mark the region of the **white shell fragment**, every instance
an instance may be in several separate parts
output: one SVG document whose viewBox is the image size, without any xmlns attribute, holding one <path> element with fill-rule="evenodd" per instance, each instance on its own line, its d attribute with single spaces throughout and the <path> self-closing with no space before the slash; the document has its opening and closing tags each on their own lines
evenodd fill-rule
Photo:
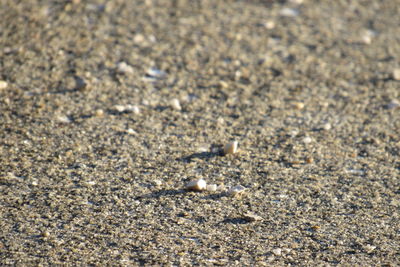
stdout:
<svg viewBox="0 0 400 267">
<path fill-rule="evenodd" d="M 322 127 L 324 130 L 329 131 L 332 127 L 333 126 L 329 123 L 325 123 Z"/>
<path fill-rule="evenodd" d="M 125 62 L 121 62 L 119 63 L 118 63 L 117 67 L 117 71 L 122 74 L 133 74 L 134 72 L 134 71 L 133 67 L 129 65 Z"/>
<path fill-rule="evenodd" d="M 6 89 L 8 87 L 8 83 L 6 81 L 0 80 L 0 90 Z"/>
<path fill-rule="evenodd" d="M 206 189 L 207 185 L 206 181 L 203 179 L 199 179 L 197 180 L 193 180 L 188 183 L 187 183 L 185 188 L 186 190 L 197 191 L 202 191 Z"/>
<path fill-rule="evenodd" d="M 163 71 L 155 68 L 152 68 L 148 69 L 146 74 L 151 77 L 156 78 L 162 78 L 166 76 L 166 73 Z"/>
<path fill-rule="evenodd" d="M 138 107 L 134 105 L 116 105 L 115 104 L 114 109 L 117 111 L 121 113 L 124 112 L 132 112 L 139 115 L 140 111 L 139 107 Z"/>
<path fill-rule="evenodd" d="M 232 196 L 236 196 L 242 194 L 245 190 L 246 188 L 240 185 L 236 186 L 235 186 L 229 189 L 227 193 L 228 193 L 228 195 Z"/>
<path fill-rule="evenodd" d="M 375 38 L 377 34 L 375 31 L 368 29 L 366 30 L 364 30 L 361 37 L 362 42 L 366 44 L 371 44 L 373 40 L 373 38 Z"/>
<path fill-rule="evenodd" d="M 237 141 L 233 141 L 233 142 L 226 144 L 226 146 L 224 148 L 224 155 L 230 154 L 234 154 L 237 153 L 238 147 L 238 143 Z"/>
<path fill-rule="evenodd" d="M 125 106 L 121 105 L 115 105 L 114 107 L 116 111 L 120 112 L 124 112 L 125 110 Z"/>
<path fill-rule="evenodd" d="M 180 104 L 180 101 L 176 98 L 175 98 L 171 100 L 170 104 L 173 109 L 178 111 L 182 110 L 182 108 Z"/>
<path fill-rule="evenodd" d="M 363 247 L 365 251 L 369 254 L 373 252 L 376 248 L 377 247 L 369 244 L 368 244 Z"/>
<path fill-rule="evenodd" d="M 71 120 L 67 117 L 69 116 L 63 115 L 58 115 L 60 116 L 56 116 L 58 117 L 56 118 L 59 123 L 64 123 L 66 124 L 71 122 Z"/>
<path fill-rule="evenodd" d="M 306 105 L 302 102 L 295 102 L 292 104 L 294 105 L 292 106 L 298 110 L 302 110 L 305 106 Z"/>
<path fill-rule="evenodd" d="M 395 68 L 397 69 L 394 69 L 392 74 L 394 79 L 400 81 L 400 68 Z"/>
</svg>

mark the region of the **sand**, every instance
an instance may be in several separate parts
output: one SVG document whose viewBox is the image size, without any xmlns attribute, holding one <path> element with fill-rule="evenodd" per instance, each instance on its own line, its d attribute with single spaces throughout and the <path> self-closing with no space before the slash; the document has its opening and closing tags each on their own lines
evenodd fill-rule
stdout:
<svg viewBox="0 0 400 267">
<path fill-rule="evenodd" d="M 400 66 L 400 0 L 344 1 L 272 1 L 211 1 L 159 0 L 25 1 L 1 0 L 0 5 L 0 244 L 0 264 L 18 266 L 90 265 L 101 266 L 288 266 L 395 266 L 400 264 L 400 151 L 400 83 L 395 72 Z M 203 178 L 218 191 L 189 192 L 183 189 L 189 181 Z M 226 144 L 237 140 L 239 152 L 223 156 L 221 150 Z M 234 186 L 246 188 L 239 194 L 226 194 Z"/>
</svg>

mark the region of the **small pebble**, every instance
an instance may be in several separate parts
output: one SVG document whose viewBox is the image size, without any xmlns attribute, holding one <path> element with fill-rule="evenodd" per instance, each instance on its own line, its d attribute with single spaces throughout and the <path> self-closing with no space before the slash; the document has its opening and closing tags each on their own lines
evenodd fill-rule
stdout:
<svg viewBox="0 0 400 267">
<path fill-rule="evenodd" d="M 293 104 L 294 108 L 299 109 L 297 110 L 302 110 L 305 106 L 305 104 L 301 102 L 294 102 Z"/>
<path fill-rule="evenodd" d="M 0 90 L 6 89 L 8 87 L 8 83 L 6 81 L 0 80 Z"/>
<path fill-rule="evenodd" d="M 307 137 L 304 137 L 302 141 L 304 142 L 302 143 L 308 144 L 312 142 L 312 139 L 310 137 L 306 136 Z"/>
<path fill-rule="evenodd" d="M 162 185 L 162 181 L 157 179 L 158 180 L 154 180 L 154 184 L 157 186 L 161 186 Z"/>
<path fill-rule="evenodd" d="M 283 8 L 282 10 L 281 8 L 280 14 L 281 16 L 290 17 L 295 17 L 299 15 L 299 11 L 295 9 L 289 8 Z"/>
<path fill-rule="evenodd" d="M 252 213 L 249 212 L 245 214 L 244 213 L 243 218 L 246 220 L 250 222 L 261 221 L 264 219 L 262 217 Z"/>
<path fill-rule="evenodd" d="M 117 67 L 117 71 L 120 73 L 125 74 L 133 74 L 134 72 L 134 71 L 133 67 L 124 62 L 119 62 L 121 63 L 118 63 Z"/>
<path fill-rule="evenodd" d="M 392 74 L 393 78 L 394 79 L 398 81 L 400 81 L 400 68 L 395 68 L 397 69 L 394 69 Z M 1 89 L 1 85 L 0 87 Z"/>
<path fill-rule="evenodd" d="M 114 109 L 117 111 L 121 113 L 124 112 L 132 112 L 139 115 L 140 111 L 139 107 L 138 107 L 134 105 L 116 105 L 115 104 Z"/>
<path fill-rule="evenodd" d="M 229 87 L 229 84 L 226 82 L 222 80 L 218 82 L 220 83 L 219 84 L 220 88 L 221 88 L 225 89 Z"/>
<path fill-rule="evenodd" d="M 102 117 L 104 115 L 104 111 L 102 109 L 98 109 L 95 111 L 95 115 L 98 117 Z"/>
<path fill-rule="evenodd" d="M 131 135 L 135 135 L 138 133 L 136 131 L 131 128 L 129 128 L 126 132 Z"/>
<path fill-rule="evenodd" d="M 273 248 L 272 253 L 277 256 L 283 255 L 282 254 L 282 249 L 278 248 L 274 249 Z"/>
<path fill-rule="evenodd" d="M 267 21 L 263 24 L 265 28 L 270 30 L 274 28 L 275 28 L 275 22 L 271 20 L 270 20 L 268 21 Z"/>
<path fill-rule="evenodd" d="M 181 104 L 180 106 L 180 102 L 177 98 L 173 98 L 175 99 L 172 99 L 170 105 L 171 103 L 171 107 L 175 110 L 180 111 L 182 110 Z"/>
<path fill-rule="evenodd" d="M 361 38 L 363 43 L 364 42 L 366 44 L 371 44 L 373 39 L 376 35 L 376 32 L 372 30 L 368 30 L 370 29 L 363 31 Z"/>
<path fill-rule="evenodd" d="M 57 118 L 57 121 L 61 123 L 70 123 L 71 121 L 67 116 L 63 115 L 59 115 Z"/>
<path fill-rule="evenodd" d="M 292 138 L 297 136 L 299 133 L 299 131 L 297 130 L 293 130 L 289 132 L 289 134 Z"/>
<path fill-rule="evenodd" d="M 45 238 L 50 236 L 50 233 L 46 231 L 42 232 L 42 237 L 46 237 Z"/>
<path fill-rule="evenodd" d="M 186 190 L 197 191 L 202 191 L 206 189 L 207 185 L 206 181 L 203 179 L 199 179 L 197 180 L 193 180 L 186 184 L 185 188 Z"/>
<path fill-rule="evenodd" d="M 233 141 L 233 142 L 226 144 L 224 148 L 224 155 L 233 154 L 237 153 L 238 146 L 238 142 L 237 141 Z"/>
<path fill-rule="evenodd" d="M 114 109 L 119 112 L 124 112 L 125 110 L 125 106 L 121 105 L 116 105 L 115 104 Z"/>
<path fill-rule="evenodd" d="M 329 131 L 332 127 L 330 123 L 325 123 L 322 128 L 327 131 Z"/>
<path fill-rule="evenodd" d="M 145 41 L 145 37 L 141 34 L 138 34 L 134 35 L 133 39 L 134 43 L 135 43 L 139 44 L 144 42 Z"/>
<path fill-rule="evenodd" d="M 373 252 L 376 248 L 377 247 L 369 244 L 368 243 L 365 247 L 364 245 L 364 250 L 369 254 Z"/>
</svg>

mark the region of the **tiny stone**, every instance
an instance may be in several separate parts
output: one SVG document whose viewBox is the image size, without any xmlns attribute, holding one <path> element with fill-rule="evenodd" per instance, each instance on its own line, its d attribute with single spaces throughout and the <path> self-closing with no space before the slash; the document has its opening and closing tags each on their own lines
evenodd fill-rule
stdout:
<svg viewBox="0 0 400 267">
<path fill-rule="evenodd" d="M 162 185 L 162 181 L 160 180 L 154 180 L 154 184 L 157 186 L 161 186 Z"/>
<path fill-rule="evenodd" d="M 116 105 L 115 104 L 114 109 L 119 112 L 124 112 L 126 110 L 125 106 L 121 105 Z"/>
<path fill-rule="evenodd" d="M 364 31 L 361 38 L 364 43 L 367 44 L 371 44 L 373 39 L 376 35 L 376 32 L 372 30 L 368 30 L 370 29 Z"/>
<path fill-rule="evenodd" d="M 117 71 L 120 73 L 125 74 L 133 74 L 134 72 L 134 71 L 133 67 L 124 62 L 119 62 L 121 63 L 118 63 L 117 67 Z"/>
<path fill-rule="evenodd" d="M 293 104 L 294 108 L 298 109 L 299 110 L 303 109 L 305 106 L 305 104 L 301 102 L 294 102 Z"/>
<path fill-rule="evenodd" d="M 141 34 L 136 34 L 133 39 L 134 42 L 140 44 L 138 43 L 143 43 L 145 41 L 145 37 Z"/>
<path fill-rule="evenodd" d="M 193 180 L 186 184 L 185 188 L 186 190 L 197 191 L 202 191 L 206 189 L 207 185 L 206 181 L 203 179 L 199 179 L 197 180 Z"/>
<path fill-rule="evenodd" d="M 394 69 L 392 74 L 394 79 L 400 81 L 400 68 L 395 68 L 397 69 Z M 1 89 L 1 85 L 0 87 Z"/>
<path fill-rule="evenodd" d="M 102 117 L 104 115 L 104 111 L 101 109 L 97 109 L 95 113 L 96 116 L 98 117 Z"/>
<path fill-rule="evenodd" d="M 294 17 L 298 16 L 299 12 L 298 10 L 290 8 L 284 8 L 280 11 L 280 15 L 282 16 L 289 17 Z"/>
<path fill-rule="evenodd" d="M 330 123 L 326 123 L 323 125 L 323 129 L 328 131 L 328 129 L 329 131 L 332 127 Z"/>
<path fill-rule="evenodd" d="M 50 235 L 50 233 L 46 231 L 45 231 L 43 232 L 42 233 L 42 237 L 49 237 Z"/>
<path fill-rule="evenodd" d="M 272 249 L 272 253 L 277 256 L 283 255 L 282 254 L 282 249 L 278 248 L 277 248 L 273 250 Z"/>
<path fill-rule="evenodd" d="M 175 98 L 171 100 L 171 104 L 170 102 L 172 108 L 178 111 L 182 110 L 182 108 L 180 104 L 180 101 L 176 98 Z"/>
<path fill-rule="evenodd" d="M 234 154 L 237 153 L 238 142 L 237 141 L 233 141 L 233 142 L 227 144 L 224 148 L 224 155 L 230 154 Z"/>
<path fill-rule="evenodd" d="M 6 81 L 0 80 L 0 90 L 6 89 L 8 87 L 8 83 Z"/>
<path fill-rule="evenodd" d="M 225 89 L 229 87 L 229 84 L 226 82 L 222 80 L 218 82 L 220 83 L 219 84 L 220 88 L 221 88 Z"/>
<path fill-rule="evenodd" d="M 368 243 L 365 247 L 364 245 L 364 249 L 368 254 L 373 252 L 376 248 L 377 247 L 369 244 Z"/>
<path fill-rule="evenodd" d="M 271 20 L 269 21 L 267 21 L 263 24 L 266 29 L 271 29 L 275 28 L 275 22 Z"/>
<path fill-rule="evenodd" d="M 137 132 L 131 128 L 130 127 L 127 131 L 128 134 L 133 135 L 137 134 Z"/>
<path fill-rule="evenodd" d="M 312 139 L 310 137 L 306 136 L 307 137 L 304 137 L 302 141 L 304 142 L 302 143 L 308 144 L 312 142 Z"/>
<path fill-rule="evenodd" d="M 293 130 L 289 132 L 289 135 L 292 137 L 296 137 L 299 133 L 299 131 L 297 130 Z"/>
</svg>

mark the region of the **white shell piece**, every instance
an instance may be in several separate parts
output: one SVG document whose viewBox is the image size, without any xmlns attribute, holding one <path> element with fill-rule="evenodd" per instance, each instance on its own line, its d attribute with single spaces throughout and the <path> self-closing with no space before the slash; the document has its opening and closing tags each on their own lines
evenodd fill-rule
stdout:
<svg viewBox="0 0 400 267">
<path fill-rule="evenodd" d="M 237 153 L 238 146 L 238 142 L 237 141 L 233 141 L 233 142 L 227 144 L 224 149 L 224 153 L 225 155 L 229 154 L 233 154 Z"/>
<path fill-rule="evenodd" d="M 186 184 L 185 189 L 187 190 L 198 191 L 202 191 L 206 189 L 207 185 L 206 181 L 203 179 L 199 179 L 197 180 L 193 180 Z"/>
<path fill-rule="evenodd" d="M 172 99 L 170 103 L 172 108 L 178 111 L 180 111 L 182 108 L 180 104 L 180 102 L 177 98 L 173 98 L 175 99 Z"/>
</svg>

